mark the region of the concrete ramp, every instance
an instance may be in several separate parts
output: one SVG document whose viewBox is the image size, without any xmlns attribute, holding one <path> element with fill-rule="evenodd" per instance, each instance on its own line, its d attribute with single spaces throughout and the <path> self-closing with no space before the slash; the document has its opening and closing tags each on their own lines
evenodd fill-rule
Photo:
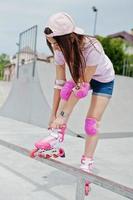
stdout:
<svg viewBox="0 0 133 200">
<path fill-rule="evenodd" d="M 49 117 L 53 99 L 53 88 L 55 77 L 55 66 L 54 64 L 38 61 L 36 63 L 35 76 L 33 79 L 32 74 L 32 64 L 23 65 L 20 69 L 20 75 L 19 79 L 14 80 L 13 86 L 11 92 L 8 97 L 6 102 L 3 106 L 0 111 L 0 115 L 12 118 L 17 120 L 26 122 L 34 124 L 43 127 L 47 127 Z M 116 76 L 115 87 L 113 97 L 110 102 L 110 104 L 104 114 L 103 119 L 101 123 L 101 133 L 124 133 L 133 132 L 133 122 L 132 124 L 133 108 L 132 104 L 133 102 L 133 78 L 126 77 L 120 76 Z M 90 103 L 91 97 L 90 93 L 86 98 L 79 101 L 72 114 L 69 121 L 68 126 L 71 131 L 80 134 L 84 134 L 84 122 Z M 67 78 L 71 78 L 69 73 L 67 70 Z"/>
<path fill-rule="evenodd" d="M 101 132 L 104 133 L 118 132 L 122 133 L 129 132 L 133 132 L 133 122 L 132 124 L 133 108 L 132 104 L 133 102 L 133 78 L 126 77 L 122 76 L 116 76 L 114 91 L 113 96 L 110 102 L 110 104 L 107 108 L 104 114 L 101 124 Z M 40 84 L 44 95 L 50 107 L 51 107 L 52 103 L 53 91 L 53 85 L 55 77 L 55 65 L 53 64 L 49 64 L 41 62 L 37 62 L 37 72 L 39 76 Z M 75 107 L 68 124 L 69 128 L 74 132 L 78 134 L 84 134 L 84 121 L 90 104 L 91 98 L 91 92 L 86 98 L 79 101 L 77 106 Z M 70 74 L 67 70 L 67 77 L 70 78 Z"/>
<path fill-rule="evenodd" d="M 0 115 L 3 116 L 15 119 L 21 121 L 29 123 L 39 125 L 37 126 L 47 127 L 49 117 L 50 109 L 41 89 L 40 82 L 37 72 L 35 70 L 35 76 L 33 79 L 32 74 L 33 65 L 31 62 L 30 64 L 24 65 L 20 67 L 20 70 L 19 79 L 15 79 L 10 93 L 5 103 L 2 107 L 0 111 Z"/>
<path fill-rule="evenodd" d="M 120 134 L 125 133 L 132 132 L 133 134 L 133 105 L 132 107 L 133 101 L 133 78 L 126 77 L 120 76 L 116 76 L 114 91 L 113 96 L 103 116 L 100 127 L 101 133 L 108 133 L 115 132 L 113 133 L 119 132 Z M 84 123 L 85 117 L 89 107 L 91 98 L 91 94 L 90 96 L 89 94 L 87 98 L 82 100 L 77 104 L 79 104 L 75 109 L 73 113 L 69 122 L 69 126 L 72 131 L 83 133 L 84 131 Z"/>
<path fill-rule="evenodd" d="M 55 68 L 55 64 L 51 63 L 42 62 L 38 61 L 36 65 L 36 68 L 37 72 L 40 82 L 41 87 L 46 100 L 47 100 L 48 103 L 50 107 L 51 107 L 53 100 L 53 94 L 54 88 L 53 90 L 55 79 L 55 72 L 56 74 Z M 70 79 L 70 74 L 68 70 L 66 70 L 67 78 L 68 79 Z"/>
</svg>

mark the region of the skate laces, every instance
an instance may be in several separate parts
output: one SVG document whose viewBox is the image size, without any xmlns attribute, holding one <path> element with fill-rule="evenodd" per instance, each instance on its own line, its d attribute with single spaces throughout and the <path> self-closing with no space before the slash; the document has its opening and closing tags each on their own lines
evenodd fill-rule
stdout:
<svg viewBox="0 0 133 200">
<path fill-rule="evenodd" d="M 58 129 L 50 129 L 50 136 L 55 137 L 53 138 L 58 139 L 59 133 L 58 134 Z"/>
<path fill-rule="evenodd" d="M 50 135 L 60 142 L 63 142 L 64 138 L 65 127 L 61 127 L 63 128 L 56 129 L 52 128 L 51 130 L 50 128 Z"/>
<path fill-rule="evenodd" d="M 87 157 L 83 155 L 81 159 L 81 169 L 85 169 L 92 170 L 93 168 L 94 161 L 93 158 L 87 158 Z"/>
</svg>

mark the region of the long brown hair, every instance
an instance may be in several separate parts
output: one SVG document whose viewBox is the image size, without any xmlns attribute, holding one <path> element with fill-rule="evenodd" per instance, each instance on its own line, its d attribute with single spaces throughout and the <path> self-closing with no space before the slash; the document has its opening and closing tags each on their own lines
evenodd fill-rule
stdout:
<svg viewBox="0 0 133 200">
<path fill-rule="evenodd" d="M 66 62 L 68 66 L 72 77 L 75 82 L 76 83 L 78 83 L 80 81 L 84 81 L 84 72 L 86 64 L 85 63 L 85 59 L 83 55 L 81 47 L 83 40 L 85 36 L 83 35 L 79 35 L 75 33 L 71 33 L 66 35 L 60 36 L 55 36 L 53 37 L 56 41 L 60 48 L 64 56 Z M 46 27 L 44 31 L 44 32 L 46 35 L 52 33 L 52 31 L 50 28 Z M 48 41 L 47 39 L 46 39 L 49 47 L 53 54 L 54 54 L 53 49 L 51 45 Z"/>
</svg>

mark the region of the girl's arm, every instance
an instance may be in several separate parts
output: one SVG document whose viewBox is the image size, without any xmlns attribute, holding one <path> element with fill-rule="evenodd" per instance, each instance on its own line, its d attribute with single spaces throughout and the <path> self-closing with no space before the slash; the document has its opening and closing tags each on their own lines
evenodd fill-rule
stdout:
<svg viewBox="0 0 133 200">
<path fill-rule="evenodd" d="M 60 101 L 60 90 L 58 89 L 54 89 L 53 101 L 52 105 L 52 109 L 50 118 L 49 122 L 49 126 L 50 128 L 50 124 L 54 121 L 52 120 L 55 120 L 56 116 Z M 66 81 L 65 65 L 57 65 L 56 68 L 56 78 L 54 79 L 58 80 L 62 80 Z"/>
<path fill-rule="evenodd" d="M 64 107 L 62 107 L 62 109 L 57 118 L 53 123 L 52 126 L 54 128 L 60 128 L 58 127 L 62 126 L 62 124 L 67 123 L 67 122 L 72 111 L 79 100 L 74 94 L 73 92 L 72 92 L 68 100 L 64 105 Z M 87 67 L 86 67 L 84 76 L 85 80 L 85 82 L 88 82 L 89 83 L 96 70 L 96 67 L 95 66 L 89 67 L 91 66 Z"/>
</svg>

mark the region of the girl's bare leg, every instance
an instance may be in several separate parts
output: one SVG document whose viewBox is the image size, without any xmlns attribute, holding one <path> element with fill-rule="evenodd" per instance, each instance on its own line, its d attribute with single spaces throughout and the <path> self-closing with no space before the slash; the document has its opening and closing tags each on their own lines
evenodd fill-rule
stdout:
<svg viewBox="0 0 133 200">
<path fill-rule="evenodd" d="M 91 104 L 87 114 L 86 118 L 92 118 L 96 119 L 98 123 L 97 126 L 101 125 L 100 124 L 100 121 L 105 110 L 105 109 L 109 102 L 109 98 L 104 96 L 102 96 L 92 95 Z M 86 157 L 91 158 L 94 156 L 94 152 L 95 152 L 99 136 L 99 134 L 94 135 L 96 136 L 90 136 L 86 135 L 85 147 L 84 154 Z"/>
</svg>

